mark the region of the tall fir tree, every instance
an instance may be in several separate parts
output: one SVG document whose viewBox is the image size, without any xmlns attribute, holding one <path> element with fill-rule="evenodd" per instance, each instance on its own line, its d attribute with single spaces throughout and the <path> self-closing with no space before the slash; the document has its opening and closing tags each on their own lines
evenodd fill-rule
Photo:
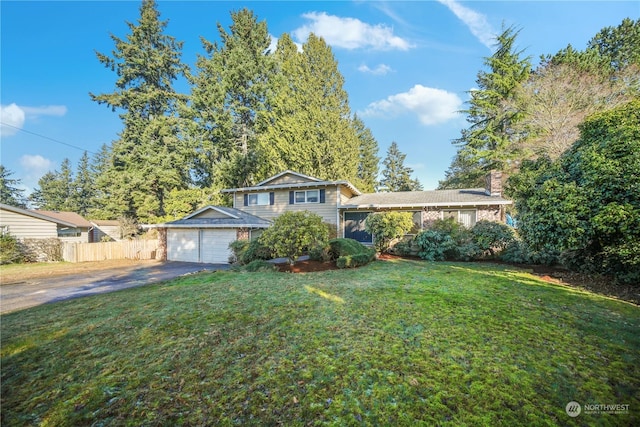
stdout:
<svg viewBox="0 0 640 427">
<path fill-rule="evenodd" d="M 1 165 L 0 166 L 0 203 L 22 208 L 26 208 L 26 198 L 24 194 L 24 190 L 18 187 L 21 185 L 21 180 L 12 178 L 13 172 Z"/>
<path fill-rule="evenodd" d="M 273 62 L 268 50 L 271 40 L 265 21 L 259 22 L 253 12 L 247 9 L 231 13 L 232 23 L 228 32 L 218 23 L 221 44 L 201 40 L 208 55 L 198 57 L 195 76 L 191 79 L 192 87 L 190 108 L 184 114 L 195 122 L 190 129 L 190 137 L 196 142 L 197 152 L 195 172 L 201 186 L 210 186 L 217 180 L 221 186 L 242 186 L 255 181 L 257 125 L 258 117 L 266 108 L 266 98 L 273 69 Z"/>
<path fill-rule="evenodd" d="M 358 178 L 359 148 L 359 139 L 352 121 L 347 93 L 344 89 L 344 79 L 339 70 L 331 49 L 322 38 L 311 33 L 302 47 L 302 52 L 298 52 L 296 46 L 286 34 L 279 39 L 275 56 L 278 67 L 278 75 L 273 80 L 273 90 L 269 99 L 269 109 L 264 116 L 260 140 L 261 168 L 263 177 L 285 169 L 291 169 L 324 179 L 348 179 L 355 182 Z"/>
<path fill-rule="evenodd" d="M 385 158 L 383 162 L 382 178 L 380 182 L 380 190 L 395 192 L 400 191 L 419 191 L 423 189 L 421 183 L 416 179 L 411 178 L 411 174 L 413 173 L 413 169 L 404 165 L 406 155 L 400 151 L 395 140 L 389 147 Z"/>
<path fill-rule="evenodd" d="M 478 88 L 470 92 L 469 108 L 463 111 L 467 116 L 467 120 L 470 124 L 469 128 L 463 129 L 461 137 L 453 142 L 459 146 L 457 165 L 466 165 L 464 169 L 450 169 L 448 176 L 460 183 L 464 187 L 474 187 L 481 185 L 484 175 L 492 169 L 508 171 L 512 169 L 517 161 L 519 154 L 515 151 L 512 130 L 513 125 L 523 118 L 523 112 L 513 108 L 513 100 L 521 83 L 527 80 L 531 71 L 530 58 L 521 56 L 523 52 L 516 49 L 516 40 L 518 33 L 513 27 L 505 28 L 496 39 L 496 51 L 484 61 L 487 71 L 479 71 L 476 82 Z M 440 187 L 449 187 L 448 182 L 441 182 Z M 459 176 L 454 172 L 462 172 L 465 176 Z"/>
<path fill-rule="evenodd" d="M 73 175 L 69 159 L 65 158 L 62 163 L 60 171 L 55 170 L 48 172 L 39 179 L 38 186 L 29 197 L 30 202 L 40 209 L 46 210 L 69 211 L 74 211 L 73 196 Z"/>
<path fill-rule="evenodd" d="M 98 60 L 117 75 L 114 93 L 90 94 L 91 98 L 100 104 L 105 104 L 113 110 L 122 110 L 123 129 L 118 139 L 112 143 L 109 163 L 101 176 L 102 209 L 112 217 L 127 215 L 143 221 L 151 221 L 165 214 L 164 200 L 168 192 L 175 188 L 186 188 L 190 181 L 188 162 L 188 150 L 180 136 L 179 118 L 176 113 L 177 103 L 187 98 L 174 90 L 173 85 L 176 80 L 187 73 L 187 67 L 180 61 L 182 44 L 164 33 L 168 21 L 161 21 L 155 0 L 142 0 L 138 24 L 128 23 L 130 34 L 124 39 L 111 35 L 116 47 L 111 56 L 97 52 Z"/>
<path fill-rule="evenodd" d="M 358 116 L 354 114 L 353 123 L 359 142 L 359 157 L 357 177 L 355 184 L 361 191 L 368 192 L 373 192 L 378 184 L 378 179 L 380 158 L 378 154 L 379 147 L 377 142 L 370 130 Z"/>
<path fill-rule="evenodd" d="M 83 216 L 88 216 L 95 206 L 95 199 L 96 193 L 94 176 L 91 170 L 90 158 L 87 152 L 85 151 L 78 164 L 73 182 L 73 190 L 71 195 L 73 211 Z"/>
</svg>

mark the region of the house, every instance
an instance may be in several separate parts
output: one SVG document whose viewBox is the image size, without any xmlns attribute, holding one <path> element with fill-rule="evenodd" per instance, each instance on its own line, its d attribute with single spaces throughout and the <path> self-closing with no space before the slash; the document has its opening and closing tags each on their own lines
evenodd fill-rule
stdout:
<svg viewBox="0 0 640 427">
<path fill-rule="evenodd" d="M 513 202 L 502 197 L 502 173 L 494 171 L 487 176 L 485 188 L 403 192 L 370 193 L 364 194 L 347 180 L 329 181 L 287 170 L 252 186 L 221 190 L 233 198 L 233 208 L 208 206 L 180 220 L 156 226 L 167 229 L 166 242 L 167 260 L 216 260 L 221 263 L 229 243 L 237 238 L 253 238 L 275 218 L 286 211 L 310 211 L 322 217 L 324 221 L 334 227 L 338 236 L 351 238 L 366 244 L 372 244 L 372 236 L 366 232 L 364 225 L 367 216 L 374 212 L 391 211 L 403 211 L 412 213 L 416 232 L 425 228 L 438 219 L 453 218 L 468 227 L 472 227 L 477 221 L 484 220 L 504 222 L 506 217 L 505 208 Z M 217 246 L 217 255 L 213 257 L 202 252 L 213 251 L 208 245 Z M 217 220 L 210 223 L 207 217 Z M 216 229 L 216 234 L 211 234 L 212 228 Z"/>
<path fill-rule="evenodd" d="M 58 211 L 30 210 L 20 208 L 4 204 L 0 204 L 0 230 L 4 233 L 8 233 L 18 239 L 42 239 L 57 238 L 65 242 L 90 242 L 90 233 L 92 226 L 88 221 L 78 214 L 71 212 Z"/>
</svg>

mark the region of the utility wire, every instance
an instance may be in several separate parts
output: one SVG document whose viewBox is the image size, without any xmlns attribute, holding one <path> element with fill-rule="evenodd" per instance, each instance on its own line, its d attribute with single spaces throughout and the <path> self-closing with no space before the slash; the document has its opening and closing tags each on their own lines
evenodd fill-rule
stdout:
<svg viewBox="0 0 640 427">
<path fill-rule="evenodd" d="M 60 144 L 73 148 L 83 151 L 85 151 L 91 154 L 98 154 L 94 152 L 85 148 L 80 147 L 61 141 L 55 139 L 50 137 L 33 132 L 2 122 L 0 122 L 1 126 L 6 126 L 32 135 Z"/>
</svg>

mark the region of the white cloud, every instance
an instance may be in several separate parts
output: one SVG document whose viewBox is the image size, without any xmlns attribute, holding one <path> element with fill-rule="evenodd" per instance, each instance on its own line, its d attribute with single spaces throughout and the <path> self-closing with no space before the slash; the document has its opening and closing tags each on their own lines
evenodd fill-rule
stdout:
<svg viewBox="0 0 640 427">
<path fill-rule="evenodd" d="M 307 40 L 309 34 L 312 33 L 323 38 L 329 45 L 346 49 L 371 48 L 377 50 L 407 50 L 413 47 L 409 42 L 393 34 L 393 29 L 383 24 L 371 25 L 354 18 L 346 18 L 330 15 L 325 12 L 312 12 L 301 15 L 312 22 L 292 31 L 293 36 L 299 41 Z"/>
<path fill-rule="evenodd" d="M 445 122 L 456 118 L 463 103 L 461 99 L 455 94 L 441 89 L 427 87 L 417 84 L 407 92 L 392 95 L 383 100 L 377 101 L 370 104 L 362 114 L 364 116 L 373 116 L 396 115 L 408 112 L 416 114 L 423 125 L 433 125 Z"/>
<path fill-rule="evenodd" d="M 394 71 L 388 65 L 384 64 L 380 64 L 373 69 L 370 68 L 366 65 L 364 64 L 359 67 L 358 66 L 358 71 L 360 71 L 364 73 L 369 73 L 375 75 L 385 75 L 392 71 Z"/>
<path fill-rule="evenodd" d="M 493 51 L 496 35 L 497 34 L 484 15 L 477 12 L 462 5 L 456 0 L 436 0 L 444 5 L 460 19 L 469 29 L 474 36 L 483 44 Z"/>
<path fill-rule="evenodd" d="M 23 183 L 27 188 L 32 189 L 36 187 L 39 179 L 46 173 L 54 169 L 54 163 L 50 160 L 40 155 L 23 155 L 20 159 L 20 164 L 24 171 L 23 178 L 24 176 Z"/>
<path fill-rule="evenodd" d="M 27 120 L 34 120 L 42 116 L 55 116 L 59 117 L 65 115 L 67 111 L 67 107 L 60 105 L 55 105 L 34 107 L 22 106 L 13 103 L 8 105 L 0 105 L 0 121 L 3 123 L 0 126 L 0 135 L 4 137 L 10 136 L 16 134 L 24 125 Z"/>
<path fill-rule="evenodd" d="M 0 105 L 0 123 L 0 136 L 5 137 L 13 135 L 19 131 L 23 126 L 25 121 L 25 112 L 14 103 L 7 105 Z"/>
</svg>

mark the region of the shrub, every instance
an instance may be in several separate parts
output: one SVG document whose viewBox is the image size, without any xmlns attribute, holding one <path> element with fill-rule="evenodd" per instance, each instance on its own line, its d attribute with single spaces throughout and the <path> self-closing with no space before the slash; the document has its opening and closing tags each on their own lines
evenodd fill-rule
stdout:
<svg viewBox="0 0 640 427">
<path fill-rule="evenodd" d="M 375 250 L 372 249 L 365 246 L 353 239 L 343 238 L 338 238 L 336 239 L 332 239 L 329 243 L 329 254 L 330 258 L 336 260 L 336 266 L 339 268 L 353 268 L 365 265 L 372 261 L 375 257 Z"/>
<path fill-rule="evenodd" d="M 475 243 L 480 250 L 493 256 L 497 253 L 503 250 L 514 241 L 515 237 L 513 229 L 505 224 L 488 221 L 478 221 L 471 231 Z"/>
<path fill-rule="evenodd" d="M 7 264 L 17 263 L 21 263 L 26 261 L 26 257 L 25 250 L 23 246 L 16 238 L 9 234 L 0 234 L 0 265 Z"/>
<path fill-rule="evenodd" d="M 243 266 L 242 269 L 243 271 L 252 272 L 264 272 L 277 271 L 277 266 L 264 260 L 256 259 Z"/>
<path fill-rule="evenodd" d="M 232 252 L 229 258 L 229 262 L 233 264 L 240 263 L 243 255 L 248 247 L 250 242 L 247 240 L 235 240 L 229 244 L 229 248 Z"/>
<path fill-rule="evenodd" d="M 56 238 L 50 238 L 46 239 L 24 239 L 21 243 L 25 256 L 25 261 L 32 262 L 54 262 L 63 260 L 62 242 Z"/>
<path fill-rule="evenodd" d="M 394 240 L 400 238 L 408 233 L 413 227 L 413 221 L 412 214 L 408 212 L 385 212 L 383 213 L 374 213 L 369 215 L 365 222 L 365 227 L 366 231 L 372 234 L 374 238 L 374 244 L 377 251 L 381 253 L 388 250 Z"/>
<path fill-rule="evenodd" d="M 445 253 L 452 250 L 455 246 L 455 243 L 451 236 L 442 231 L 431 229 L 420 232 L 415 238 L 415 242 L 419 249 L 418 256 L 423 259 L 430 261 L 438 261 L 445 260 Z"/>
<path fill-rule="evenodd" d="M 507 246 L 505 248 L 500 255 L 500 259 L 507 262 L 521 264 L 553 265 L 558 263 L 560 255 L 558 251 L 552 248 L 545 248 L 536 251 L 531 249 L 523 240 L 515 239 Z"/>
<path fill-rule="evenodd" d="M 306 211 L 300 212 L 286 212 L 275 219 L 272 226 L 265 230 L 259 239 L 260 243 L 270 248 L 277 257 L 287 257 L 290 264 L 294 264 L 297 259 L 307 250 L 311 250 L 318 246 L 324 247 L 328 240 L 329 231 L 327 226 L 319 215 Z"/>
</svg>

